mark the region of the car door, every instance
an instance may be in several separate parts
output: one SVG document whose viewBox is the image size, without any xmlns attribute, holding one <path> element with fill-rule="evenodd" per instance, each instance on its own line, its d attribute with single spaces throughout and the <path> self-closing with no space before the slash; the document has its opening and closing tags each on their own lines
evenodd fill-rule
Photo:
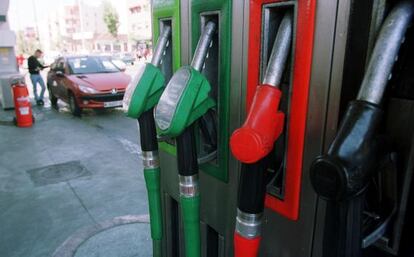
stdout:
<svg viewBox="0 0 414 257">
<path fill-rule="evenodd" d="M 74 87 L 73 82 L 69 79 L 69 75 L 71 74 L 69 66 L 67 62 L 68 61 L 64 61 L 63 60 L 61 68 L 62 66 L 63 75 L 61 78 L 60 85 L 59 83 L 59 88 L 61 96 L 62 99 L 67 100 L 69 95 L 68 94 L 71 90 L 72 92 L 74 91 Z"/>
<path fill-rule="evenodd" d="M 51 86 L 52 86 L 54 94 L 59 98 L 64 99 L 66 99 L 65 88 L 65 77 L 66 79 L 65 70 L 65 61 L 63 58 L 59 58 L 56 62 L 56 65 L 54 71 L 54 80 Z"/>
<path fill-rule="evenodd" d="M 59 88 L 58 86 L 60 82 L 61 78 L 58 74 L 59 74 L 59 63 L 61 59 L 60 58 L 56 60 L 51 66 L 50 72 L 48 74 L 47 83 L 49 91 L 49 93 L 53 94 L 54 96 L 59 98 L 60 96 Z"/>
<path fill-rule="evenodd" d="M 48 73 L 47 74 L 47 87 L 50 95 L 52 92 L 55 95 L 54 87 L 52 86 L 55 82 L 55 72 L 57 60 L 56 60 L 50 65 L 50 69 Z"/>
</svg>

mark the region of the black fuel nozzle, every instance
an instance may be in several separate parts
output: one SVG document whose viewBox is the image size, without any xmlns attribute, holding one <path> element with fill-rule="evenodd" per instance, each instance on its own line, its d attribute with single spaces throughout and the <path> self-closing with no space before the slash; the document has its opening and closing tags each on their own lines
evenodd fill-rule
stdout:
<svg viewBox="0 0 414 257">
<path fill-rule="evenodd" d="M 326 154 L 317 157 L 311 165 L 310 178 L 315 191 L 326 203 L 326 211 L 324 228 L 323 257 L 361 257 L 362 231 L 362 221 L 363 205 L 365 198 L 365 191 L 376 172 L 379 161 L 385 152 L 384 145 L 379 142 L 379 134 L 380 124 L 383 112 L 380 107 L 386 87 L 401 45 L 404 41 L 404 36 L 410 24 L 414 14 L 414 1 L 402 1 L 395 6 L 386 19 L 382 27 L 376 43 L 356 101 L 350 103 L 337 133 Z"/>
<path fill-rule="evenodd" d="M 380 150 L 378 143 L 378 131 L 383 111 L 377 105 L 363 101 L 353 101 L 349 105 L 339 130 L 327 153 L 316 158 L 311 167 L 310 173 L 312 185 L 319 196 L 327 200 L 342 201 L 353 197 L 361 193 L 367 186 L 374 172 Z"/>
<path fill-rule="evenodd" d="M 350 104 L 337 134 L 327 153 L 316 158 L 311 167 L 310 173 L 312 185 L 319 196 L 326 201 L 323 247 L 323 257 L 357 257 L 361 255 L 362 232 L 362 221 L 363 205 L 365 197 L 365 191 L 371 179 L 375 173 L 375 168 L 381 155 L 382 147 L 379 143 L 378 130 L 382 115 L 382 110 L 376 105 L 363 101 L 354 101 Z"/>
</svg>

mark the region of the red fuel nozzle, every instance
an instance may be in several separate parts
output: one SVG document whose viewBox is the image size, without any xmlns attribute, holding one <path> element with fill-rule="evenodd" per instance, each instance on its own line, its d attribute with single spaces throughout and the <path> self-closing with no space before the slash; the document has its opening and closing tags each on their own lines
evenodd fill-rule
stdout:
<svg viewBox="0 0 414 257">
<path fill-rule="evenodd" d="M 230 142 L 231 151 L 236 158 L 242 162 L 242 166 L 238 196 L 238 212 L 236 220 L 236 231 L 234 237 L 235 257 L 256 257 L 258 253 L 261 237 L 261 227 L 264 208 L 265 191 L 264 172 L 266 168 L 266 164 L 261 160 L 268 155 L 273 148 L 275 142 L 282 132 L 284 125 L 284 113 L 278 110 L 279 108 L 282 93 L 279 87 L 282 81 L 283 73 L 290 50 L 292 30 L 292 17 L 290 12 L 286 12 L 279 26 L 279 27 L 262 85 L 258 86 L 251 106 L 245 122 L 242 127 L 236 130 L 231 137 Z"/>
<path fill-rule="evenodd" d="M 246 120 L 242 127 L 236 130 L 233 134 L 230 140 L 230 145 L 233 155 L 242 162 L 248 164 L 256 162 L 265 157 L 272 149 L 274 143 L 281 133 L 284 126 L 284 114 L 278 110 L 281 97 L 281 90 L 279 89 L 290 50 L 292 31 L 292 17 L 290 13 L 286 13 L 281 21 L 263 80 L 263 84 L 258 87 L 251 106 Z"/>
<path fill-rule="evenodd" d="M 236 130 L 232 135 L 230 141 L 231 150 L 234 156 L 240 161 L 244 163 L 253 163 L 265 157 L 272 149 L 274 143 L 283 131 L 284 123 L 284 113 L 278 111 L 282 93 L 279 88 L 269 85 L 260 85 L 257 89 L 253 102 L 245 122 L 242 127 Z"/>
</svg>

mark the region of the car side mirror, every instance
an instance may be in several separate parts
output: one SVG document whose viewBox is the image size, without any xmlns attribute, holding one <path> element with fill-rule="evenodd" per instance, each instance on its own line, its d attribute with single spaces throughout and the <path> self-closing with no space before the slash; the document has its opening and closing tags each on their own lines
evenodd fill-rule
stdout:
<svg viewBox="0 0 414 257">
<path fill-rule="evenodd" d="M 63 77 L 64 75 L 64 70 L 62 69 L 56 68 L 54 69 L 56 76 Z"/>
<path fill-rule="evenodd" d="M 64 75 L 64 73 L 62 71 L 58 70 L 55 72 L 56 76 L 63 77 Z"/>
</svg>

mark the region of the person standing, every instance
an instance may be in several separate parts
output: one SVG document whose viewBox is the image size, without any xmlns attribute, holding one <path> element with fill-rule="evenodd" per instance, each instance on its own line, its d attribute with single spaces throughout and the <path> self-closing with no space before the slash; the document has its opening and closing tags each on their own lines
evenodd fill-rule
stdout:
<svg viewBox="0 0 414 257">
<path fill-rule="evenodd" d="M 30 75 L 30 78 L 33 86 L 33 90 L 37 106 L 38 105 L 44 105 L 44 103 L 43 99 L 46 88 L 43 79 L 40 74 L 40 71 L 48 67 L 41 64 L 38 59 L 42 56 L 43 52 L 39 49 L 37 49 L 34 54 L 28 58 L 28 67 Z M 37 93 L 37 84 L 39 84 L 41 88 L 41 91 L 39 96 Z"/>
</svg>

